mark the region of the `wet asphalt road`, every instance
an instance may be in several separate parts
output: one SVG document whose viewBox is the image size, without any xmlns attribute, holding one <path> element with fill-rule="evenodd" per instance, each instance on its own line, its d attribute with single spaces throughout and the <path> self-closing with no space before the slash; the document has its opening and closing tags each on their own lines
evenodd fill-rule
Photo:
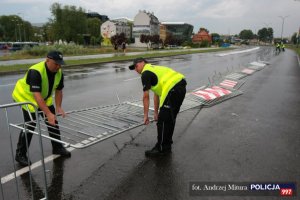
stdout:
<svg viewBox="0 0 300 200">
<path fill-rule="evenodd" d="M 139 127 L 86 149 L 73 151 L 71 159 L 58 159 L 47 164 L 48 190 L 50 199 L 191 199 L 280 199 L 278 198 L 256 197 L 193 197 L 189 195 L 189 182 L 196 181 L 269 182 L 283 181 L 288 182 L 297 182 L 300 178 L 299 162 L 300 129 L 299 118 L 300 103 L 299 96 L 300 68 L 294 53 L 288 50 L 284 53 L 274 56 L 270 50 L 264 48 L 250 53 L 219 57 L 214 54 L 199 54 L 156 59 L 151 60 L 152 62 L 170 66 L 187 75 L 188 91 L 207 83 L 209 77 L 216 73 L 234 69 L 258 59 L 268 59 L 271 64 L 264 69 L 246 78 L 246 82 L 242 87 L 243 95 L 234 98 L 212 107 L 200 109 L 196 108 L 179 114 L 174 135 L 173 155 L 164 158 L 150 159 L 144 157 L 144 151 L 152 147 L 155 142 L 156 134 L 156 128 L 154 123 L 146 127 Z M 98 105 L 116 103 L 118 98 L 113 98 L 117 92 L 121 101 L 130 99 L 128 92 L 135 98 L 141 97 L 141 90 L 140 81 L 134 73 L 122 68 L 128 66 L 128 62 L 107 64 L 98 68 L 76 73 L 67 73 L 64 104 L 65 110 L 71 110 Z M 1 99 L 1 104 L 10 102 L 9 98 L 5 95 L 13 89 L 10 85 L 18 75 L 1 78 L 1 84 L 9 85 L 0 87 Z M 37 169 L 34 174 L 35 190 L 38 191 L 41 186 L 40 174 Z M 28 177 L 21 178 L 22 188 L 21 194 L 27 197 Z M 1 162 L 1 176 L 9 171 L 7 164 Z M 46 155 L 50 152 L 49 142 L 45 142 Z M 8 152 L 1 151 L 1 159 L 6 156 Z M 1 136 L 1 146 L 5 146 L 3 136 Z M 38 155 L 33 152 L 33 160 L 38 159 Z M 42 196 L 41 192 L 36 192 L 37 197 Z M 34 141 L 30 150 L 34 152 Z M 11 183 L 3 186 L 6 190 Z M 117 145 L 120 151 L 115 147 L 113 143 Z M 14 196 L 8 192 L 7 196 Z"/>
</svg>

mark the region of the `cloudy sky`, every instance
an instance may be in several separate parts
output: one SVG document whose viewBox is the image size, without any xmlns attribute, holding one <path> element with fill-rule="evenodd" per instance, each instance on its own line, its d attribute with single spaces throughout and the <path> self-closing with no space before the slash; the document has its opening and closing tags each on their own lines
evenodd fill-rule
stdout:
<svg viewBox="0 0 300 200">
<path fill-rule="evenodd" d="M 284 20 L 284 28 L 283 35 L 288 37 L 299 30 L 300 24 L 300 0 L 98 0 L 62 0 L 58 1 L 48 0 L 0 0 L 0 15 L 8 15 L 15 14 L 32 23 L 41 23 L 46 22 L 52 17 L 49 8 L 54 2 L 58 2 L 63 5 L 73 5 L 84 8 L 87 11 L 91 11 L 106 15 L 111 19 L 121 17 L 127 17 L 133 19 L 139 10 L 145 10 L 153 13 L 161 21 L 179 21 L 188 23 L 194 25 L 194 32 L 198 31 L 201 26 L 207 29 L 212 33 L 227 34 L 239 34 L 241 30 L 248 29 L 252 30 L 254 33 L 258 30 L 264 27 L 273 27 L 275 37 L 280 37 L 282 24 Z"/>
</svg>

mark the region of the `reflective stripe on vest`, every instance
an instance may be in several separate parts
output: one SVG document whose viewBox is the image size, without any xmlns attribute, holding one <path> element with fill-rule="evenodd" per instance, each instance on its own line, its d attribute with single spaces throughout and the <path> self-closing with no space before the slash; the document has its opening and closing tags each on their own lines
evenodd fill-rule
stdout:
<svg viewBox="0 0 300 200">
<path fill-rule="evenodd" d="M 158 81 L 156 85 L 151 87 L 151 89 L 155 94 L 159 96 L 160 100 L 159 105 L 161 108 L 170 90 L 179 82 L 184 78 L 184 75 L 173 70 L 167 67 L 159 66 L 154 66 L 150 64 L 145 64 L 145 65 L 142 72 L 147 71 L 153 72 L 157 77 Z"/>
<path fill-rule="evenodd" d="M 48 95 L 49 85 L 46 67 L 45 61 L 38 63 L 29 68 L 29 70 L 32 69 L 36 70 L 40 73 L 42 82 L 41 89 L 41 95 L 43 99 L 44 99 L 47 106 L 49 106 L 53 104 L 53 100 L 52 96 L 53 92 L 58 86 L 60 82 L 62 75 L 61 68 L 55 75 L 54 82 L 51 94 L 47 99 L 45 99 Z M 28 73 L 28 70 L 23 78 L 18 80 L 12 94 L 12 98 L 13 98 L 15 102 L 30 102 L 37 106 L 38 107 L 37 103 L 34 97 L 32 92 L 30 90 L 30 85 L 27 84 L 26 81 Z M 28 108 L 30 112 L 35 112 L 34 106 L 28 105 Z M 27 110 L 27 105 L 22 105 L 23 109 Z"/>
</svg>

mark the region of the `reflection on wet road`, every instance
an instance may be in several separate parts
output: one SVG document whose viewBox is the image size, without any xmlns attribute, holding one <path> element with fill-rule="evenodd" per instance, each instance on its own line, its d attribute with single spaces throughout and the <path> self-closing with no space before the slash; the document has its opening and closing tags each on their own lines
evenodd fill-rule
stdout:
<svg viewBox="0 0 300 200">
<path fill-rule="evenodd" d="M 272 173 L 265 171 L 262 167 L 256 168 L 251 162 L 260 162 L 264 166 L 276 166 L 279 170 L 283 164 L 277 163 L 276 159 L 271 156 L 267 163 L 263 164 L 264 159 L 256 150 L 265 151 L 263 143 L 258 148 L 256 140 L 268 142 L 266 134 L 271 126 L 277 127 L 267 114 L 272 112 L 267 109 L 270 104 L 266 103 L 265 90 L 260 93 L 265 87 L 272 88 L 273 83 L 277 86 L 276 77 L 285 73 L 276 74 L 276 70 L 286 70 L 283 68 L 279 68 L 276 63 L 280 63 L 286 66 L 294 66 L 289 50 L 285 55 L 273 56 L 271 48 L 263 47 L 254 51 L 222 56 L 215 53 L 197 54 L 148 59 L 150 63 L 169 66 L 185 75 L 188 83 L 187 90 L 191 90 L 206 84 L 210 81 L 217 81 L 219 75 L 240 70 L 252 61 L 263 60 L 271 60 L 273 65 L 265 70 L 249 78 L 249 84 L 245 86 L 246 94 L 236 99 L 214 107 L 210 109 L 202 110 L 199 116 L 199 110 L 190 110 L 180 115 L 176 133 L 174 154 L 169 158 L 153 160 L 144 159 L 143 151 L 151 147 L 155 140 L 155 124 L 145 127 L 137 128 L 112 139 L 85 149 L 73 151 L 71 158 L 57 164 L 56 160 L 47 164 L 49 183 L 49 197 L 56 199 L 135 199 L 135 197 L 145 199 L 188 199 L 187 186 L 189 180 L 241 180 L 252 179 L 259 180 L 259 174 L 267 180 L 271 180 Z M 65 82 L 63 107 L 66 111 L 87 108 L 102 105 L 108 105 L 129 100 L 142 98 L 142 87 L 139 75 L 127 69 L 131 62 L 113 62 L 86 67 L 64 68 Z M 0 104 L 12 103 L 10 95 L 15 82 L 22 75 L 11 75 L 0 77 Z M 0 156 L 4 161 L 8 154 L 6 131 L 2 129 L 0 144 L 5 150 L 0 151 Z M 278 148 L 285 148 L 285 142 L 276 143 L 281 136 L 281 132 L 272 129 L 278 139 L 267 144 L 271 147 L 276 144 Z M 36 139 L 31 146 L 32 158 L 34 162 L 39 159 Z M 1 176 L 11 172 L 8 162 L 1 162 Z M 42 196 L 40 182 L 35 177 L 36 198 Z M 24 174 L 21 178 L 23 186 L 22 195 L 28 186 L 28 175 Z M 51 146 L 49 141 L 44 140 L 46 157 L 51 153 Z M 295 173 L 295 166 L 291 165 L 291 171 L 299 178 L 299 171 Z M 296 125 L 289 128 L 290 133 L 297 129 L 296 123 L 291 124 Z M 293 147 L 290 139 L 286 139 L 286 143 Z M 250 165 L 254 167 L 252 171 L 246 166 Z M 248 177 L 244 174 L 243 170 L 247 170 Z M 290 77 L 286 81 L 296 81 Z M 2 128 L 4 122 L 0 115 Z M 286 180 L 289 175 L 281 177 Z M 273 108 L 277 108 L 274 100 Z M 270 98 L 275 98 L 269 92 Z M 292 157 L 287 162 L 291 164 Z M 257 106 L 261 101 L 262 107 Z M 265 175 L 260 174 L 261 169 Z M 285 115 L 283 107 L 281 111 Z M 264 130 L 263 134 L 259 129 Z M 291 94 L 291 99 L 295 98 Z"/>
</svg>

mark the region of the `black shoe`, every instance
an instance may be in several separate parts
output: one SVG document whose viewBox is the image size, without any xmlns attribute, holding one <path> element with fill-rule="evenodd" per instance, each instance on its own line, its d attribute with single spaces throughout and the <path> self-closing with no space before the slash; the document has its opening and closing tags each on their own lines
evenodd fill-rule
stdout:
<svg viewBox="0 0 300 200">
<path fill-rule="evenodd" d="M 60 147 L 58 148 L 54 148 L 52 151 L 53 154 L 57 154 L 62 156 L 65 157 L 71 157 L 71 152 L 70 152 L 64 147 Z"/>
<path fill-rule="evenodd" d="M 28 159 L 26 155 L 18 154 L 16 154 L 15 159 L 21 166 L 26 166 L 31 165 L 31 161 Z"/>
<path fill-rule="evenodd" d="M 145 151 L 145 156 L 150 157 L 163 156 L 171 153 L 171 148 L 166 149 L 162 150 L 161 150 L 157 147 L 156 146 L 150 150 Z"/>
</svg>

